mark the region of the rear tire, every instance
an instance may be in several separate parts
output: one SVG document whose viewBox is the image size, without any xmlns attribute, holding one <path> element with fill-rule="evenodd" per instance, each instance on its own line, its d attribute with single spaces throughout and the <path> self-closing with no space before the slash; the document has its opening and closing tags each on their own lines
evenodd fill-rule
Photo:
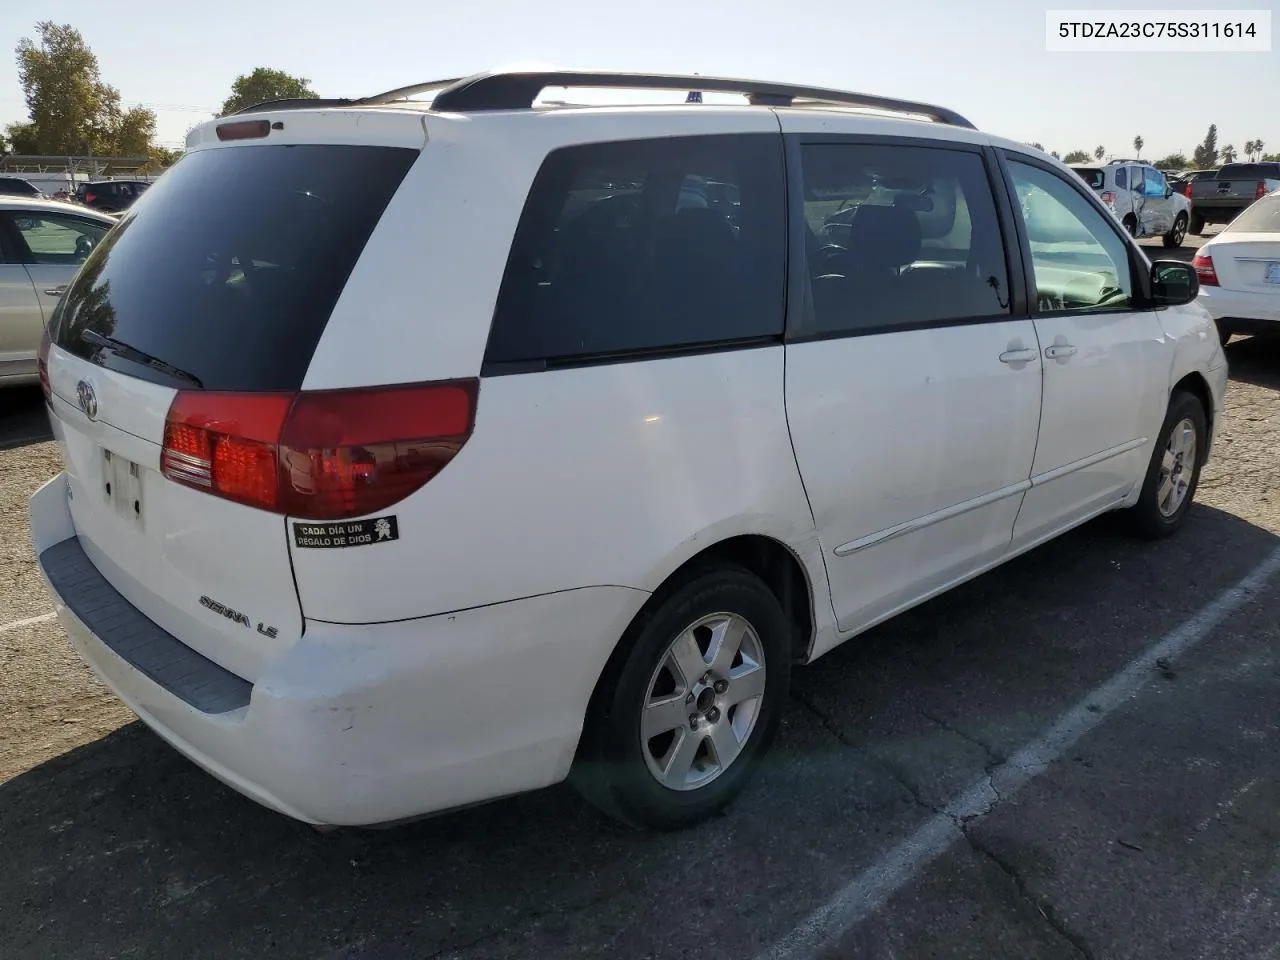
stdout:
<svg viewBox="0 0 1280 960">
<path fill-rule="evenodd" d="M 1122 224 L 1131 237 L 1137 238 L 1137 220 L 1131 215 L 1127 215 L 1122 219 Z"/>
<path fill-rule="evenodd" d="M 1215 322 L 1219 334 L 1220 344 L 1225 347 L 1233 336 L 1234 332 L 1227 324 L 1220 320 Z"/>
<path fill-rule="evenodd" d="M 1191 216 L 1189 228 L 1190 232 L 1197 236 L 1201 236 L 1204 230 L 1205 224 L 1204 218 L 1193 213 Z"/>
<path fill-rule="evenodd" d="M 631 826 L 665 831 L 688 827 L 716 814 L 741 792 L 774 736 L 788 695 L 792 628 L 773 592 L 755 574 L 730 563 L 698 569 L 660 592 L 630 626 L 592 698 L 570 781 L 600 811 Z M 712 648 L 719 642 L 728 644 L 718 660 Z"/>
<path fill-rule="evenodd" d="M 1159 539 L 1170 536 L 1182 526 L 1193 501 L 1207 449 L 1206 413 L 1199 399 L 1189 392 L 1178 390 L 1173 394 L 1148 467 L 1140 496 L 1136 504 L 1123 513 L 1131 529 L 1137 535 L 1147 539 Z"/>
<path fill-rule="evenodd" d="M 1179 213 L 1176 217 L 1173 225 L 1170 231 L 1163 236 L 1163 246 L 1166 248 L 1179 248 L 1182 244 L 1185 238 L 1188 225 L 1188 221 L 1185 214 Z"/>
</svg>

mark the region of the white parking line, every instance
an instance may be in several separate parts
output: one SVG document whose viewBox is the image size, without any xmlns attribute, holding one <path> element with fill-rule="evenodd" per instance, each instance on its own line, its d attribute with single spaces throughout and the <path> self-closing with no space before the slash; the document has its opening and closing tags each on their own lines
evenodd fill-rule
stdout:
<svg viewBox="0 0 1280 960">
<path fill-rule="evenodd" d="M 763 958 L 812 958 L 878 909 L 889 898 L 963 837 L 962 829 L 980 821 L 1019 788 L 1044 771 L 1070 747 L 1132 697 L 1156 674 L 1155 660 L 1175 657 L 1189 650 L 1257 594 L 1280 569 L 1279 547 L 1243 578 L 1092 691 L 1037 738 L 1022 746 L 1014 755 L 980 779 L 843 888 L 759 957 Z"/>
<path fill-rule="evenodd" d="M 0 625 L 0 633 L 6 632 L 26 626 L 36 624 L 52 620 L 57 616 L 53 611 L 39 616 L 15 621 L 6 624 Z"/>
</svg>

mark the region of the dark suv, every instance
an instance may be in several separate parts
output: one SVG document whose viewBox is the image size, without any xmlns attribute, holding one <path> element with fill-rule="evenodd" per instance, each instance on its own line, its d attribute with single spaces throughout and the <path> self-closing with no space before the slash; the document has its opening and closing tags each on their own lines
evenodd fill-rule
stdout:
<svg viewBox="0 0 1280 960">
<path fill-rule="evenodd" d="M 75 199 L 79 202 L 96 209 L 106 212 L 118 212 L 129 208 L 144 191 L 150 186 L 150 182 L 139 180 L 107 180 L 81 184 L 76 190 Z"/>
</svg>

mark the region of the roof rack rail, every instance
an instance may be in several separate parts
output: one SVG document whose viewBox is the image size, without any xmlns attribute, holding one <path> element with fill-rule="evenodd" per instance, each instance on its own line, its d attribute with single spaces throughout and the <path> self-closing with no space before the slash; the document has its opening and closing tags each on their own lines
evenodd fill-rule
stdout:
<svg viewBox="0 0 1280 960">
<path fill-rule="evenodd" d="M 469 112 L 529 109 L 546 87 L 694 90 L 743 94 L 753 105 L 794 106 L 798 100 L 820 105 L 851 106 L 924 116 L 936 122 L 973 129 L 974 125 L 956 112 L 930 104 L 830 89 L 731 78 L 688 75 L 569 71 L 505 72 L 483 73 L 463 78 L 424 82 L 353 101 L 353 105 L 382 104 L 432 90 L 438 91 L 430 107 L 436 112 Z"/>
</svg>

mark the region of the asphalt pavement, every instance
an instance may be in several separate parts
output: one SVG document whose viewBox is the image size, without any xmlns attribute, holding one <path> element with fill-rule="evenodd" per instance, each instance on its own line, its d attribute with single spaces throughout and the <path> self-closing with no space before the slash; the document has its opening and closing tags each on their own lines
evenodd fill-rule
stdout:
<svg viewBox="0 0 1280 960">
<path fill-rule="evenodd" d="M 0 768 L 0 956 L 16 958 L 504 958 L 1047 958 L 1280 958 L 1280 467 L 1280 344 L 1239 338 L 1227 348 L 1232 370 L 1228 412 L 1186 528 L 1169 542 L 1135 542 L 1106 517 L 918 608 L 798 671 L 780 736 L 754 784 L 720 819 L 677 835 L 641 835 L 605 820 L 563 786 L 389 830 L 316 833 L 240 798 L 176 754 L 99 687 L 69 651 L 35 574 L 25 527 L 25 497 L 59 468 L 36 391 L 0 405 Z"/>
</svg>

